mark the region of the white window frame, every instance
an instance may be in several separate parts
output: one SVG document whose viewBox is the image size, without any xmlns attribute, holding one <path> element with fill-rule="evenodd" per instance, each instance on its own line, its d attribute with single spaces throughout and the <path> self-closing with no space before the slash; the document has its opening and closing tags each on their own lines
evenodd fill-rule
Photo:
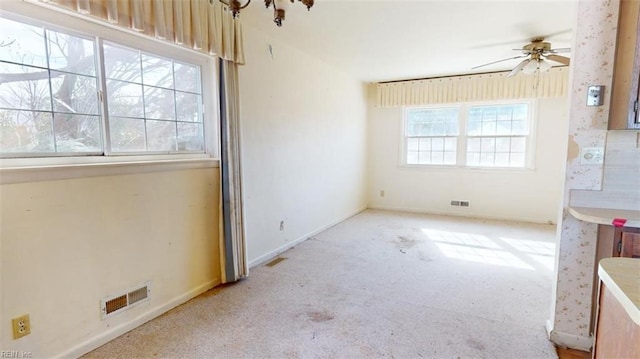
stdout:
<svg viewBox="0 0 640 359">
<path fill-rule="evenodd" d="M 109 168 L 121 167 L 126 164 L 136 165 L 142 162 L 147 166 L 154 163 L 161 165 L 169 163 L 175 166 L 177 162 L 193 163 L 200 166 L 207 161 L 209 167 L 219 165 L 219 110 L 217 81 L 218 77 L 217 58 L 146 36 L 67 11 L 49 8 L 28 3 L 8 1 L 3 3 L 0 16 L 31 25 L 44 26 L 52 30 L 67 33 L 71 35 L 96 40 L 96 50 L 100 57 L 98 61 L 102 61 L 102 42 L 105 41 L 122 46 L 198 66 L 201 68 L 204 148 L 204 153 L 162 153 L 145 152 L 116 154 L 108 152 L 107 143 L 104 139 L 108 134 L 105 128 L 106 121 L 102 118 L 104 154 L 66 154 L 62 156 L 56 153 L 42 155 L 14 158 L 9 157 L 0 159 L 0 183 L 12 183 L 11 179 L 3 178 L 8 174 L 13 174 L 21 169 L 26 169 L 32 172 L 38 169 L 59 169 L 66 166 L 77 168 L 84 165 L 92 167 L 88 172 L 94 171 L 96 165 L 104 164 Z M 104 77 L 103 65 L 99 63 L 98 69 Z M 102 86 L 103 76 L 99 81 L 99 86 Z M 104 100 L 100 105 L 105 106 Z"/>
<path fill-rule="evenodd" d="M 535 169 L 535 160 L 537 117 L 537 111 L 538 101 L 534 99 L 518 99 L 512 100 L 481 101 L 458 103 L 448 103 L 420 106 L 408 106 L 403 108 L 400 136 L 399 157 L 399 167 L 421 169 L 439 169 L 476 170 L 484 170 L 493 172 L 498 171 L 531 171 Z M 471 107 L 483 106 L 512 105 L 515 104 L 527 104 L 528 112 L 528 125 L 529 134 L 523 137 L 527 138 L 525 158 L 525 167 L 468 166 L 466 163 L 467 149 L 467 139 L 477 137 L 467 135 L 468 112 Z M 458 108 L 458 127 L 459 133 L 457 137 L 456 160 L 456 165 L 407 164 L 407 139 L 410 138 L 406 135 L 408 118 L 408 113 L 413 110 L 448 108 L 454 108 Z M 512 137 L 519 137 L 515 135 Z"/>
</svg>

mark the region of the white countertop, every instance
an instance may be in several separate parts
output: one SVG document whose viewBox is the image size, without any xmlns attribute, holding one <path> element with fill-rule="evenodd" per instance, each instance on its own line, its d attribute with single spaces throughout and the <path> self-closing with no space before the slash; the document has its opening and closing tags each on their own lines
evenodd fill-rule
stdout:
<svg viewBox="0 0 640 359">
<path fill-rule="evenodd" d="M 624 226 L 627 227 L 631 227 L 640 228 L 640 211 L 634 210 L 624 210 L 600 208 L 578 207 L 569 207 L 568 210 L 571 215 L 578 219 L 583 221 L 606 225 L 612 225 L 613 218 L 623 218 L 627 220 Z"/>
<path fill-rule="evenodd" d="M 623 307 L 631 319 L 638 325 L 640 325 L 640 259 L 634 258 L 605 258 L 600 261 L 598 271 L 600 279 Z"/>
</svg>

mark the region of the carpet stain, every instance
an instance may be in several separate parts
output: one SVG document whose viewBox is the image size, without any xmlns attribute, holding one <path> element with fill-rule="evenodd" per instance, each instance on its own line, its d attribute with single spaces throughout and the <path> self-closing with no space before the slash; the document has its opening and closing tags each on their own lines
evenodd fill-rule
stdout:
<svg viewBox="0 0 640 359">
<path fill-rule="evenodd" d="M 480 350 L 482 351 L 486 349 L 484 345 L 484 344 L 481 343 L 473 339 L 467 339 L 466 342 L 467 345 L 475 349 Z"/>
<path fill-rule="evenodd" d="M 334 319 L 334 315 L 328 311 L 324 310 L 325 311 L 311 311 L 307 312 L 307 314 L 310 320 L 314 322 L 320 323 L 321 322 L 326 322 Z"/>
<path fill-rule="evenodd" d="M 410 248 L 415 247 L 418 243 L 419 241 L 414 239 L 403 236 L 398 236 L 396 241 L 395 242 L 398 247 L 403 248 Z"/>
</svg>

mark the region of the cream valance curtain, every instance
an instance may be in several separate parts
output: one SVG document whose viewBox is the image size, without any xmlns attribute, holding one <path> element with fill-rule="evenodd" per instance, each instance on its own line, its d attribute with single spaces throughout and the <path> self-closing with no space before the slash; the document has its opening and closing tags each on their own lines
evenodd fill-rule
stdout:
<svg viewBox="0 0 640 359">
<path fill-rule="evenodd" d="M 48 3 L 79 13 L 97 18 L 118 26 L 140 32 L 147 35 L 206 53 L 215 55 L 229 61 L 239 64 L 244 64 L 244 56 L 241 25 L 219 1 L 201 0 L 36 0 L 37 2 Z"/>
<path fill-rule="evenodd" d="M 415 106 L 433 104 L 529 98 L 561 97 L 567 94 L 569 67 L 558 67 L 538 75 L 526 75 L 522 74 L 509 78 L 507 72 L 460 76 L 386 83 L 377 84 L 377 107 Z"/>
</svg>

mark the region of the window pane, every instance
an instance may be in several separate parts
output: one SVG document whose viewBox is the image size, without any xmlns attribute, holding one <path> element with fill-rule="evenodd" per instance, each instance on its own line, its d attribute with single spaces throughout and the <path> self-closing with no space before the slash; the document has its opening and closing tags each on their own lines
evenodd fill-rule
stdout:
<svg viewBox="0 0 640 359">
<path fill-rule="evenodd" d="M 0 107 L 14 109 L 38 110 L 51 111 L 51 102 L 48 71 L 28 66 L 23 66 L 4 63 L 0 63 L 0 72 L 4 74 L 4 82 L 0 86 Z"/>
<path fill-rule="evenodd" d="M 510 138 L 496 138 L 496 152 L 510 152 L 511 148 L 510 144 L 511 140 Z"/>
<path fill-rule="evenodd" d="M 50 68 L 67 72 L 86 75 L 95 76 L 96 70 L 94 45 L 93 41 L 65 34 L 47 30 L 47 34 L 49 57 L 49 64 Z"/>
<path fill-rule="evenodd" d="M 494 106 L 484 106 L 482 109 L 482 114 L 483 122 L 488 122 L 486 121 L 495 122 L 497 118 L 497 116 L 498 108 Z"/>
<path fill-rule="evenodd" d="M 176 122 L 170 121 L 157 121 L 147 120 L 146 125 L 148 148 L 149 151 L 176 151 Z"/>
<path fill-rule="evenodd" d="M 135 119 L 111 117 L 109 122 L 110 128 L 112 152 L 140 152 L 146 150 L 145 133 L 145 127 L 144 120 L 140 119 Z"/>
<path fill-rule="evenodd" d="M 435 136 L 444 136 L 448 133 L 446 133 L 447 128 L 444 121 L 437 121 L 433 123 L 433 128 L 432 135 Z"/>
<path fill-rule="evenodd" d="M 511 121 L 498 121 L 497 123 L 496 134 L 499 135 L 508 135 L 512 133 L 511 125 Z"/>
<path fill-rule="evenodd" d="M 455 154 L 457 147 L 457 138 L 446 138 L 445 141 L 444 146 L 444 150 L 447 151 L 454 152 Z"/>
<path fill-rule="evenodd" d="M 61 114 L 55 113 L 54 118 L 55 138 L 56 142 L 57 152 L 102 152 L 102 142 L 100 121 L 100 117 L 96 116 L 87 116 L 67 114 Z"/>
<path fill-rule="evenodd" d="M 47 65 L 44 35 L 44 31 L 42 28 L 17 22 L 4 18 L 0 18 L 0 60 L 10 61 L 12 62 L 42 67 L 46 67 Z"/>
<path fill-rule="evenodd" d="M 467 165 L 470 166 L 479 166 L 480 164 L 480 154 L 479 152 L 476 152 L 472 153 L 467 153 Z"/>
<path fill-rule="evenodd" d="M 430 151 L 431 149 L 431 139 L 429 138 L 422 138 L 421 140 L 420 138 L 419 149 L 421 151 Z"/>
<path fill-rule="evenodd" d="M 437 108 L 435 109 L 413 109 L 407 110 L 407 117 L 406 130 L 408 136 L 445 136 L 458 134 L 458 108 Z"/>
<path fill-rule="evenodd" d="M 528 130 L 526 121 L 513 121 L 512 124 L 512 134 L 519 135 L 524 135 L 528 134 Z"/>
<path fill-rule="evenodd" d="M 201 96 L 182 92 L 176 92 L 176 98 L 177 118 L 179 121 L 198 122 L 202 122 L 200 105 L 201 101 Z"/>
<path fill-rule="evenodd" d="M 467 130 L 468 135 L 472 136 L 481 135 L 482 133 L 482 122 L 478 121 L 472 121 L 468 123 Z"/>
<path fill-rule="evenodd" d="M 431 152 L 419 152 L 419 159 L 418 164 L 431 164 Z"/>
<path fill-rule="evenodd" d="M 409 151 L 407 154 L 407 164 L 418 164 L 419 162 L 419 156 L 417 151 Z"/>
<path fill-rule="evenodd" d="M 191 92 L 196 93 L 201 93 L 200 84 L 201 83 L 200 76 L 200 69 L 197 67 L 185 64 L 174 62 L 174 70 L 175 86 L 176 90 Z"/>
<path fill-rule="evenodd" d="M 144 100 L 145 106 L 145 117 L 149 118 L 167 120 L 175 120 L 175 115 L 176 107 L 174 97 L 174 91 L 155 87 L 144 86 L 145 96 Z"/>
<path fill-rule="evenodd" d="M 104 51 L 105 73 L 108 79 L 114 79 L 131 82 L 140 83 L 142 82 L 140 53 L 138 51 L 134 51 L 123 48 L 104 44 Z"/>
<path fill-rule="evenodd" d="M 495 154 L 493 153 L 481 153 L 480 156 L 480 165 L 483 166 L 493 166 L 495 161 Z"/>
<path fill-rule="evenodd" d="M 518 137 L 516 137 L 511 139 L 511 152 L 519 152 L 524 153 L 526 150 L 526 138 Z"/>
<path fill-rule="evenodd" d="M 141 55 L 142 65 L 143 83 L 147 85 L 166 88 L 173 88 L 173 78 L 172 61 L 145 54 Z"/>
<path fill-rule="evenodd" d="M 40 153 L 55 152 L 53 137 L 52 122 L 52 113 L 43 112 L 2 110 L 0 113 L 0 153 L 25 152 Z"/>
<path fill-rule="evenodd" d="M 108 98 L 108 104 L 109 114 L 115 116 L 135 117 L 142 118 L 143 116 L 143 108 L 142 85 L 135 84 L 113 80 L 108 80 L 107 84 Z"/>
<path fill-rule="evenodd" d="M 191 151 L 204 151 L 202 124 L 194 123 L 178 123 L 178 150 Z"/>
<path fill-rule="evenodd" d="M 407 149 L 410 151 L 416 151 L 420 148 L 418 146 L 419 142 L 419 139 L 415 138 L 408 138 L 407 141 Z"/>
<path fill-rule="evenodd" d="M 456 153 L 454 152 L 445 152 L 444 155 L 444 164 L 449 165 L 455 165 L 456 163 Z"/>
<path fill-rule="evenodd" d="M 490 122 L 484 122 L 483 120 L 482 125 L 482 129 L 481 131 L 482 135 L 495 135 L 496 131 L 496 122 L 488 121 Z"/>
<path fill-rule="evenodd" d="M 472 152 L 480 152 L 481 148 L 481 139 L 479 138 L 469 138 L 467 144 L 467 151 Z"/>
<path fill-rule="evenodd" d="M 481 151 L 484 152 L 494 152 L 495 150 L 495 138 L 482 138 L 481 141 Z"/>
<path fill-rule="evenodd" d="M 54 111 L 59 112 L 65 112 L 85 114 L 99 114 L 99 105 L 97 97 L 96 78 L 71 74 L 62 73 L 62 72 L 51 71 L 51 85 L 53 94 Z"/>
<path fill-rule="evenodd" d="M 509 157 L 510 159 L 509 153 L 496 153 L 495 156 L 495 166 L 500 167 L 508 167 L 510 163 Z"/>
<path fill-rule="evenodd" d="M 443 164 L 444 158 L 444 152 L 440 151 L 435 151 L 431 153 L 431 164 L 439 165 L 437 164 Z"/>
<path fill-rule="evenodd" d="M 432 141 L 432 151 L 443 151 L 444 149 L 444 139 L 442 138 L 433 138 Z"/>
<path fill-rule="evenodd" d="M 525 154 L 521 153 L 512 153 L 510 159 L 510 166 L 513 167 L 525 167 Z"/>
</svg>

